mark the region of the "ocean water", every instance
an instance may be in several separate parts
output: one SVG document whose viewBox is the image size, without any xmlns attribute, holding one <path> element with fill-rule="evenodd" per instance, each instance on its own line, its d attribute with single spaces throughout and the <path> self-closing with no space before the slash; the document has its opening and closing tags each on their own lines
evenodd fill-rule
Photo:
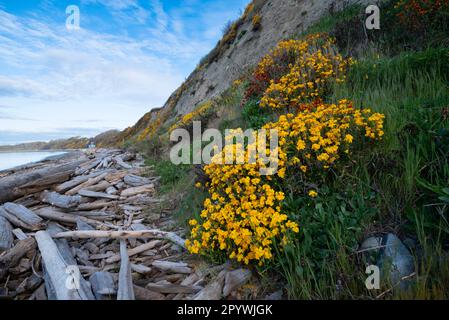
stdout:
<svg viewBox="0 0 449 320">
<path fill-rule="evenodd" d="M 12 153 L 8 152 L 0 152 L 0 171 L 3 170 L 13 168 L 18 166 L 35 162 L 40 161 L 49 157 L 62 154 L 66 152 L 43 152 L 38 151 L 34 152 L 16 152 Z"/>
</svg>

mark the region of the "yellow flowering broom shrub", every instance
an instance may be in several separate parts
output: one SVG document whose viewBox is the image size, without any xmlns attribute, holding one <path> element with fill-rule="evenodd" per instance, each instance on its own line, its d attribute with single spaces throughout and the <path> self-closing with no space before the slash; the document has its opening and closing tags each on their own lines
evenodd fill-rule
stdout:
<svg viewBox="0 0 449 320">
<path fill-rule="evenodd" d="M 287 108 L 304 108 L 306 103 L 322 98 L 329 89 L 331 82 L 344 82 L 347 68 L 352 62 L 351 58 L 347 59 L 343 58 L 338 52 L 333 39 L 326 34 L 313 34 L 302 40 L 292 40 L 282 41 L 267 55 L 261 60 L 254 73 L 247 93 L 247 97 L 257 94 L 262 94 L 261 106 L 276 109 Z"/>
<path fill-rule="evenodd" d="M 282 202 L 285 197 L 281 183 L 275 183 L 299 172 L 305 181 L 327 173 L 327 169 L 336 164 L 343 158 L 349 158 L 354 145 L 382 139 L 384 115 L 367 110 L 354 109 L 349 101 L 343 100 L 336 104 L 321 104 L 309 106 L 310 112 L 282 115 L 277 122 L 269 123 L 264 126 L 265 130 L 278 129 L 279 146 L 270 157 L 270 161 L 277 161 L 278 169 L 275 175 L 262 176 L 259 171 L 265 164 L 258 158 L 255 164 L 248 164 L 249 154 L 242 144 L 227 144 L 220 154 L 216 155 L 211 163 L 204 168 L 211 181 L 206 184 L 210 196 L 204 201 L 204 207 L 199 220 L 194 219 L 190 221 L 192 227 L 190 239 L 186 243 L 191 253 L 206 254 L 215 251 L 223 251 L 230 258 L 246 264 L 257 262 L 260 266 L 272 258 L 274 242 L 284 245 L 288 243 L 289 234 L 299 232 L 299 225 L 282 212 Z M 246 161 L 242 164 L 223 164 L 223 156 L 230 153 L 234 156 L 234 160 Z M 256 142 L 245 146 L 247 150 L 255 147 Z M 318 194 L 314 191 L 308 194 L 314 197 Z"/>
<path fill-rule="evenodd" d="M 299 232 L 298 225 L 288 219 L 287 215 L 281 213 L 281 202 L 285 197 L 283 192 L 275 190 L 270 184 L 273 176 L 261 176 L 260 169 L 265 166 L 257 155 L 255 163 L 250 163 L 248 150 L 256 147 L 257 139 L 245 148 L 242 144 L 227 144 L 220 153 L 214 156 L 211 163 L 205 167 L 205 172 L 211 180 L 205 184 L 211 196 L 205 200 L 200 222 L 194 219 L 189 222 L 192 227 L 190 239 L 186 242 L 189 252 L 205 254 L 214 251 L 225 251 L 229 258 L 248 264 L 256 260 L 261 266 L 264 261 L 272 258 L 272 245 L 274 239 L 280 238 L 284 243 L 288 242 L 286 236 L 288 232 Z M 227 155 L 232 155 L 231 160 L 241 164 L 224 165 Z M 277 162 L 276 150 L 271 156 L 271 160 Z M 229 141 L 230 135 L 225 139 Z"/>
<path fill-rule="evenodd" d="M 212 101 L 208 101 L 206 102 L 201 104 L 193 111 L 183 116 L 180 121 L 176 122 L 169 130 L 169 132 L 171 132 L 176 129 L 181 128 L 186 128 L 191 125 L 194 121 L 200 120 L 211 115 L 212 112 L 213 114 L 213 109 L 214 105 Z"/>
</svg>

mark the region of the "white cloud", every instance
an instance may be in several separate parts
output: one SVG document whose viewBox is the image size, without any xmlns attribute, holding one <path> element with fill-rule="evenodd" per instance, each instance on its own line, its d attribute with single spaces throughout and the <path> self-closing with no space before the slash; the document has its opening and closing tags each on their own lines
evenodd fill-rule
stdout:
<svg viewBox="0 0 449 320">
<path fill-rule="evenodd" d="M 1 110 L 0 127 L 3 131 L 18 132 L 59 132 L 61 127 L 91 129 L 95 123 L 82 119 L 102 119 L 101 127 L 93 131 L 109 128 L 122 129 L 134 123 L 152 107 L 160 107 L 174 90 L 181 83 L 201 57 L 208 52 L 215 43 L 217 21 L 226 19 L 230 14 L 224 3 L 218 10 L 213 3 L 211 11 L 197 12 L 198 4 L 195 0 L 185 0 L 184 5 L 168 10 L 160 0 L 147 0 L 148 9 L 141 6 L 137 0 L 81 0 L 82 5 L 99 4 L 107 8 L 115 20 L 125 24 L 142 23 L 134 34 L 129 35 L 125 26 L 109 33 L 89 29 L 99 17 L 90 15 L 87 9 L 81 12 L 81 31 L 67 31 L 63 19 L 53 20 L 54 13 L 59 11 L 51 0 L 46 0 L 39 9 L 28 15 L 17 16 L 0 9 L 0 104 L 11 108 Z"/>
</svg>

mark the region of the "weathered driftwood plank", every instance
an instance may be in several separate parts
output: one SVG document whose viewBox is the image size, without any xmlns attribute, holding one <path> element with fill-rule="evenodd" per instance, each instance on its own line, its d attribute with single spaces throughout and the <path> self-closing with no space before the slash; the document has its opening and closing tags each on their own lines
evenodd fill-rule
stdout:
<svg viewBox="0 0 449 320">
<path fill-rule="evenodd" d="M 102 172 L 96 172 L 89 175 L 82 176 L 78 176 L 55 187 L 54 190 L 59 193 L 64 193 L 73 188 L 87 181 L 92 178 L 99 176 Z"/>
<path fill-rule="evenodd" d="M 112 202 L 108 200 L 99 200 L 94 202 L 81 204 L 78 206 L 77 210 L 82 211 L 100 210 L 104 208 L 106 208 L 113 203 L 114 202 Z"/>
<path fill-rule="evenodd" d="M 78 220 L 80 220 L 86 223 L 97 226 L 105 226 L 105 224 L 100 221 L 81 216 L 63 213 L 55 210 L 49 207 L 46 207 L 36 210 L 36 214 L 46 219 L 58 222 L 66 223 L 76 225 Z"/>
<path fill-rule="evenodd" d="M 152 249 L 159 245 L 162 242 L 159 240 L 155 240 L 142 245 L 132 249 L 128 250 L 128 256 L 131 257 Z M 106 264 L 111 264 L 120 261 L 121 257 L 122 256 L 118 254 L 111 257 L 106 260 Z"/>
<path fill-rule="evenodd" d="M 57 300 L 88 300 L 90 295 L 84 291 L 83 286 L 78 286 L 76 283 L 76 279 L 81 279 L 81 274 L 78 267 L 75 265 L 68 265 L 61 255 L 56 244 L 47 231 L 38 231 L 35 236 L 38 245 L 46 271 L 55 291 Z"/>
<path fill-rule="evenodd" d="M 115 295 L 117 292 L 116 285 L 113 277 L 111 273 L 107 272 L 95 272 L 90 276 L 89 281 L 91 283 L 92 289 L 97 300 L 104 300 L 112 295 Z"/>
<path fill-rule="evenodd" d="M 82 220 L 81 217 L 77 217 L 76 221 L 77 229 L 77 230 L 84 231 L 88 231 L 97 230 L 89 224 Z"/>
<path fill-rule="evenodd" d="M 12 230 L 12 232 L 14 235 L 19 241 L 27 239 L 29 236 L 23 232 L 20 228 L 15 228 L 17 229 Z"/>
<path fill-rule="evenodd" d="M 121 239 L 120 244 L 121 264 L 120 268 L 118 285 L 117 300 L 135 300 L 135 296 L 133 287 L 133 283 L 130 263 L 127 249 L 126 240 Z"/>
<path fill-rule="evenodd" d="M 158 269 L 168 273 L 185 274 L 190 274 L 194 271 L 186 264 L 187 263 L 164 261 L 157 260 L 152 263 L 152 266 Z"/>
<path fill-rule="evenodd" d="M 82 201 L 82 200 L 81 196 L 72 196 L 62 195 L 56 192 L 53 192 L 45 191 L 40 195 L 40 200 L 45 203 L 61 208 L 65 209 L 69 209 L 77 207 Z"/>
<path fill-rule="evenodd" d="M 96 184 L 85 188 L 82 190 L 86 190 L 96 192 L 100 192 L 104 191 L 110 187 L 111 187 L 111 184 L 108 182 L 104 180 Z"/>
<path fill-rule="evenodd" d="M 150 184 L 152 181 L 148 178 L 142 177 L 135 175 L 126 175 L 124 178 L 124 182 L 128 185 L 132 187 L 139 187 L 141 186 Z"/>
<path fill-rule="evenodd" d="M 96 184 L 103 180 L 109 173 L 109 171 L 106 171 L 96 177 L 92 178 L 91 178 L 85 182 L 77 186 L 66 192 L 66 195 L 71 195 L 71 196 L 75 195 L 81 190 Z"/>
<path fill-rule="evenodd" d="M 77 263 L 70 247 L 66 239 L 55 239 L 54 241 L 57 247 L 60 254 L 68 266 L 76 266 Z M 79 278 L 81 289 L 87 296 L 88 300 L 94 300 L 95 298 L 92 292 L 90 284 L 82 277 Z M 50 223 L 46 231 L 51 235 L 63 231 L 62 227 L 55 223 Z"/>
<path fill-rule="evenodd" d="M 115 200 L 119 199 L 119 197 L 115 195 L 111 195 L 104 193 L 91 191 L 84 189 L 83 189 L 78 192 L 78 194 L 81 196 L 92 198 L 97 198 L 104 199 Z"/>
<path fill-rule="evenodd" d="M 26 224 L 22 221 L 18 219 L 13 215 L 11 214 L 1 207 L 0 208 L 0 216 L 1 216 L 7 219 L 13 226 L 23 228 L 27 230 L 35 231 L 40 229 L 38 229 L 34 230 L 33 227 Z"/>
<path fill-rule="evenodd" d="M 0 253 L 9 249 L 12 247 L 14 239 L 13 236 L 13 230 L 11 225 L 8 221 L 7 219 L 2 216 L 0 216 Z"/>
<path fill-rule="evenodd" d="M 112 184 L 114 184 L 122 180 L 128 173 L 127 171 L 116 171 L 108 174 L 105 178 L 105 180 Z"/>
<path fill-rule="evenodd" d="M 222 271 L 217 277 L 202 290 L 194 297 L 194 300 L 220 300 L 222 299 L 222 295 L 226 271 Z"/>
<path fill-rule="evenodd" d="M 59 233 L 54 236 L 56 238 L 75 238 L 82 239 L 99 238 L 122 239 L 127 239 L 131 238 L 140 239 L 150 238 L 159 239 L 164 239 L 169 240 L 182 247 L 185 248 L 185 240 L 180 237 L 174 233 L 157 230 L 146 230 L 142 231 L 71 231 Z"/>
<path fill-rule="evenodd" d="M 31 211 L 24 207 L 14 204 L 8 206 L 9 210 L 7 210 L 5 206 L 0 206 L 0 216 L 5 218 L 13 225 L 17 227 L 26 229 L 27 230 L 35 231 L 39 230 L 43 228 L 43 220 L 38 216 Z"/>
<path fill-rule="evenodd" d="M 13 203 L 5 203 L 3 206 L 4 209 L 15 216 L 17 218 L 29 225 L 35 226 L 39 226 L 42 225 L 43 221 L 41 218 L 32 211 L 21 205 L 20 205 Z"/>
<path fill-rule="evenodd" d="M 138 187 L 134 187 L 126 189 L 121 192 L 121 196 L 124 197 L 129 197 L 144 193 L 151 193 L 155 191 L 154 186 L 154 184 L 150 184 L 146 185 Z"/>
<path fill-rule="evenodd" d="M 85 162 L 85 158 L 81 160 L 75 161 L 65 164 L 56 166 L 52 164 L 40 169 L 32 170 L 34 171 L 13 174 L 0 179 L 0 204 L 6 202 L 15 200 L 27 194 L 28 190 L 21 188 L 24 185 L 31 185 L 33 182 L 40 181 L 39 185 L 35 185 L 38 190 L 34 190 L 37 192 L 47 189 L 49 185 L 40 179 L 52 177 L 63 172 L 63 176 L 58 176 L 59 181 L 52 180 L 50 185 L 57 183 L 61 183 L 67 180 L 65 174 L 74 172 L 79 165 Z"/>
<path fill-rule="evenodd" d="M 113 195 L 117 195 L 118 191 L 115 187 L 111 186 L 107 188 L 105 192 L 108 194 Z"/>
<path fill-rule="evenodd" d="M 116 216 L 113 212 L 95 211 L 73 211 L 69 214 L 84 217 L 95 220 L 101 221 L 105 221 L 114 219 Z"/>
<path fill-rule="evenodd" d="M 127 169 L 132 169 L 132 166 L 124 162 L 120 156 L 118 156 L 113 159 L 116 164 L 123 168 L 129 170 Z"/>
<path fill-rule="evenodd" d="M 96 167 L 102 160 L 102 158 L 98 159 L 95 159 L 83 164 L 83 165 L 76 169 L 75 174 L 76 175 L 78 176 L 83 174 Z"/>
<path fill-rule="evenodd" d="M 165 298 L 166 297 L 162 294 L 157 292 L 151 291 L 141 287 L 134 285 L 134 289 L 135 295 L 136 300 L 142 300 L 146 301 L 151 300 L 164 300 Z"/>
<path fill-rule="evenodd" d="M 131 264 L 131 268 L 133 272 L 136 272 L 143 275 L 147 275 L 151 273 L 152 271 L 152 269 L 151 268 L 141 264 Z"/>
<path fill-rule="evenodd" d="M 230 295 L 233 291 L 238 290 L 238 289 L 249 281 L 252 275 L 251 271 L 246 269 L 237 269 L 239 270 L 230 271 L 226 273 L 225 280 L 225 284 L 223 290 L 223 296 L 226 297 Z"/>
<path fill-rule="evenodd" d="M 24 240 L 18 242 L 15 246 L 3 253 L 0 257 L 0 280 L 4 278 L 4 277 L 8 272 L 9 268 L 16 266 L 20 261 L 27 253 L 35 248 L 36 244 L 35 240 L 31 237 Z"/>
<path fill-rule="evenodd" d="M 197 286 L 188 286 L 173 284 L 167 281 L 163 282 L 157 283 L 151 283 L 147 284 L 146 289 L 152 291 L 167 294 L 191 294 L 196 293 L 202 290 L 204 288 Z"/>
</svg>

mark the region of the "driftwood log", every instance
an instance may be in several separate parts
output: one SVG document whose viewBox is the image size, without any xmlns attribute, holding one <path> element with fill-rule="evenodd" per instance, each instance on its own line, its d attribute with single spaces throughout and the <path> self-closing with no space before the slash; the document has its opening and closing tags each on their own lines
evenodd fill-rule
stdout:
<svg viewBox="0 0 449 320">
<path fill-rule="evenodd" d="M 29 252 L 35 248 L 36 244 L 35 240 L 32 238 L 28 238 L 18 242 L 15 246 L 3 253 L 0 257 L 0 280 L 3 279 L 8 272 L 9 268 L 16 266 L 25 255 Z"/>
<path fill-rule="evenodd" d="M 9 249 L 12 247 L 14 239 L 13 236 L 13 230 L 11 225 L 8 221 L 7 219 L 2 216 L 0 216 L 0 253 Z"/>
<path fill-rule="evenodd" d="M 38 231 L 35 236 L 39 249 L 41 253 L 43 262 L 50 281 L 55 291 L 56 297 L 59 300 L 89 300 L 92 294 L 85 291 L 83 287 L 76 281 L 81 279 L 81 274 L 77 265 L 69 265 L 61 255 L 56 244 L 53 240 L 48 232 L 44 231 Z"/>
<path fill-rule="evenodd" d="M 45 203 L 64 209 L 71 209 L 77 207 L 82 201 L 82 197 L 80 196 L 72 196 L 62 195 L 56 192 L 53 192 L 45 191 L 40 195 L 40 200 L 44 203 Z"/>
<path fill-rule="evenodd" d="M 124 197 L 129 197 L 144 193 L 151 193 L 155 191 L 154 186 L 154 184 L 147 184 L 149 185 L 144 185 L 139 187 L 135 187 L 129 188 L 123 191 L 122 190 L 121 196 Z"/>
<path fill-rule="evenodd" d="M 185 248 L 185 240 L 180 237 L 174 233 L 157 230 L 145 230 L 143 231 L 71 231 L 59 233 L 54 236 L 54 238 L 75 238 L 82 239 L 99 238 L 122 239 L 127 239 L 131 238 L 140 239 L 150 238 L 159 239 L 165 239 L 171 241 L 176 244 L 184 248 Z"/>
<path fill-rule="evenodd" d="M 117 200 L 119 197 L 115 195 L 110 195 L 106 193 L 97 192 L 84 189 L 83 189 L 78 192 L 78 194 L 81 196 L 91 198 L 96 198 L 113 200 Z M 108 183 L 107 183 L 108 185 L 110 184 Z"/>
<path fill-rule="evenodd" d="M 7 203 L 0 207 L 0 215 L 7 219 L 11 224 L 17 227 L 24 228 L 28 230 L 35 231 L 42 229 L 43 225 L 43 221 L 40 217 L 30 210 L 23 206 L 12 203 Z"/>
<path fill-rule="evenodd" d="M 127 249 L 126 240 L 122 239 L 120 242 L 120 246 L 121 262 L 118 285 L 117 300 L 135 300 L 135 296 L 133 287 L 133 283 L 130 263 Z"/>
<path fill-rule="evenodd" d="M 85 162 L 87 159 L 83 159 L 66 164 L 55 166 L 53 165 L 28 172 L 13 174 L 0 179 L 0 204 L 6 202 L 15 200 L 25 195 L 29 194 L 30 190 L 26 190 L 32 187 L 34 192 L 39 192 L 44 190 L 56 183 L 61 183 L 68 180 L 70 176 L 74 173 L 77 167 Z M 27 188 L 23 188 L 23 186 L 27 186 Z"/>
<path fill-rule="evenodd" d="M 99 176 L 103 172 L 95 172 L 91 174 L 83 176 L 78 176 L 71 180 L 65 182 L 57 186 L 54 190 L 59 193 L 64 193 L 70 190 L 87 181 L 92 178 Z"/>
<path fill-rule="evenodd" d="M 105 300 L 112 295 L 117 294 L 117 291 L 114 279 L 111 273 L 99 271 L 100 272 L 96 272 L 90 276 L 89 281 L 91 283 L 92 289 L 97 300 Z"/>
<path fill-rule="evenodd" d="M 150 250 L 153 249 L 161 243 L 161 241 L 157 240 L 155 240 L 142 245 L 132 249 L 128 250 L 128 256 L 131 257 Z M 105 261 L 107 264 L 111 264 L 120 261 L 122 255 L 118 254 L 109 258 Z"/>
</svg>

